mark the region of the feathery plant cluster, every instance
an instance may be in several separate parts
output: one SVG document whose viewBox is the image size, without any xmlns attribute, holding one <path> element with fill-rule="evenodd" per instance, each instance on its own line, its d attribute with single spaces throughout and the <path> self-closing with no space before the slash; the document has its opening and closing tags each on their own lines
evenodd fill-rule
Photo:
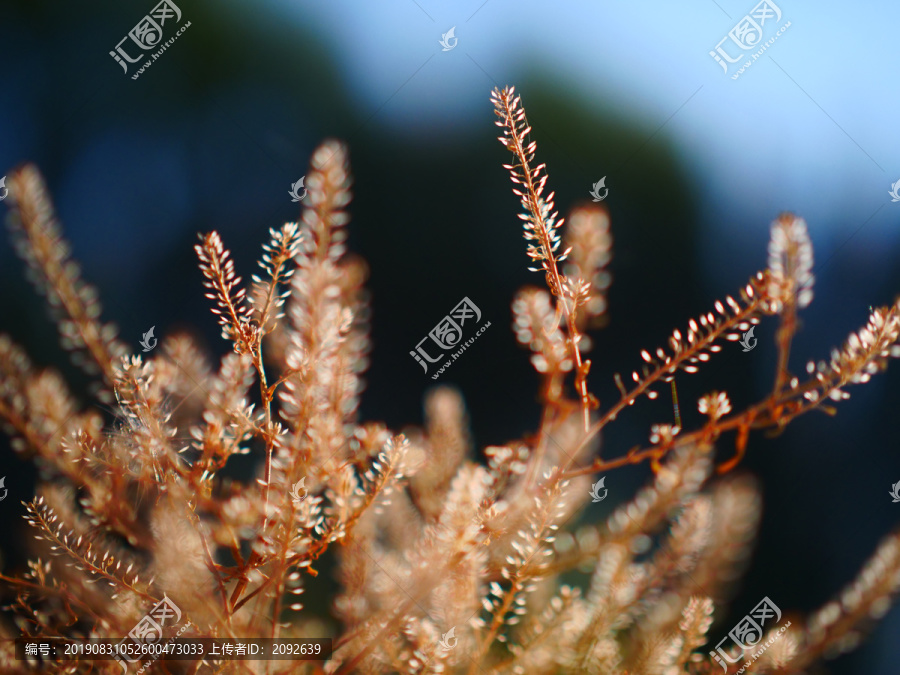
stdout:
<svg viewBox="0 0 900 675">
<path fill-rule="evenodd" d="M 588 391 L 590 330 L 604 323 L 612 241 L 607 213 L 595 206 L 575 208 L 566 223 L 558 217 L 519 97 L 510 88 L 492 92 L 501 142 L 512 155 L 509 171 L 522 207 L 527 253 L 547 287 L 521 289 L 512 303 L 512 328 L 540 376 L 542 413 L 531 435 L 484 451 L 485 463 L 474 461 L 461 393 L 445 386 L 428 393 L 425 428 L 402 435 L 356 416 L 368 356 L 366 266 L 345 249 L 350 180 L 345 148 L 334 140 L 323 143 L 312 156 L 302 220 L 272 231 L 251 285 L 244 285 L 218 233 L 201 235 L 196 251 L 212 307 L 232 352 L 213 364 L 187 335 L 166 336 L 151 356 L 134 354 L 101 319 L 95 291 L 82 280 L 57 224 L 41 178 L 31 165 L 15 171 L 9 180 L 12 236 L 32 278 L 57 317 L 63 345 L 96 380 L 97 408 L 82 410 L 57 372 L 37 369 L 10 337 L 0 336 L 0 416 L 17 452 L 38 462 L 42 477 L 26 516 L 36 535 L 32 561 L 19 576 L 2 575 L 16 620 L 2 627 L 5 637 L 123 637 L 160 599 L 175 602 L 191 625 L 182 637 L 332 637 L 335 653 L 330 661 L 155 661 L 153 672 L 318 673 L 419 673 L 676 675 L 719 672 L 794 673 L 855 643 L 871 618 L 883 615 L 900 582 L 900 533 L 889 535 L 854 582 L 837 598 L 806 619 L 792 615 L 788 629 L 769 622 L 763 640 L 780 631 L 762 655 L 722 659 L 706 644 L 715 609 L 727 602 L 733 578 L 745 567 L 760 515 L 760 490 L 750 478 L 727 474 L 744 453 L 751 431 L 782 428 L 797 416 L 846 398 L 848 385 L 865 382 L 900 353 L 900 304 L 872 310 L 868 323 L 826 360 L 810 361 L 802 378 L 789 373 L 788 361 L 799 312 L 813 299 L 813 253 L 804 220 L 786 213 L 772 223 L 768 266 L 737 293 L 671 335 L 665 348 L 639 351 L 643 363 L 627 383 L 614 375 L 621 397 L 606 408 Z M 725 392 L 712 391 L 696 403 L 706 422 L 693 430 L 662 423 L 651 428 L 647 445 L 613 457 L 599 450 L 598 434 L 627 408 L 682 374 L 695 372 L 765 316 L 778 317 L 778 363 L 771 392 L 762 401 L 736 412 Z M 646 461 L 653 467 L 653 479 L 604 523 L 575 527 L 596 473 Z M 327 608 L 303 606 L 303 593 L 321 580 L 320 557 L 331 548 L 340 589 Z M 262 455 L 260 475 L 245 483 L 227 476 L 229 458 L 252 452 Z M 57 663 L 55 672 L 121 672 L 118 662 L 97 660 Z M 714 468 L 713 450 L 724 435 L 734 438 L 734 458 Z M 7 672 L 24 672 L 34 664 L 14 660 L 9 641 L 0 654 Z M 564 584 L 560 576 L 573 570 L 590 571 L 584 586 Z M 106 424 L 101 406 L 114 405 L 118 422 Z"/>
</svg>

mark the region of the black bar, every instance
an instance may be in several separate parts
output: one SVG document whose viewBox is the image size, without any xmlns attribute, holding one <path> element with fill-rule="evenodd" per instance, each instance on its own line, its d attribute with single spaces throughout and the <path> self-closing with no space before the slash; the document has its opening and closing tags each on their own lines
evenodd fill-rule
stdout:
<svg viewBox="0 0 900 675">
<path fill-rule="evenodd" d="M 276 639 L 258 638 L 191 638 L 179 637 L 152 641 L 136 641 L 130 638 L 119 639 L 101 638 L 74 639 L 70 638 L 19 638 L 15 640 L 15 657 L 19 660 L 29 659 L 34 661 L 113 660 L 118 654 L 124 662 L 137 664 L 158 659 L 171 660 L 315 660 L 329 660 L 332 655 L 332 638 L 280 638 Z"/>
</svg>

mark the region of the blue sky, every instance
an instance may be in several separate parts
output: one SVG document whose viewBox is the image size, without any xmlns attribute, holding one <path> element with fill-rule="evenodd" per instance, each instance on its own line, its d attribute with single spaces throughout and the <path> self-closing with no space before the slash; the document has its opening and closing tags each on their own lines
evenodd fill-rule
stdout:
<svg viewBox="0 0 900 675">
<path fill-rule="evenodd" d="M 765 240 L 770 220 L 782 210 L 795 210 L 808 220 L 820 260 L 825 260 L 853 236 L 847 255 L 857 244 L 885 262 L 898 245 L 900 203 L 892 204 L 887 191 L 900 177 L 900 128 L 895 119 L 900 99 L 893 72 L 900 50 L 896 37 L 900 6 L 886 2 L 828 8 L 780 0 L 781 19 L 774 28 L 791 23 L 753 66 L 733 81 L 708 53 L 756 4 L 742 0 L 695 0 L 686 3 L 562 2 L 550 5 L 496 0 L 448 3 L 419 0 L 362 3 L 346 0 L 317 4 L 270 0 L 270 9 L 288 20 L 311 23 L 334 42 L 342 71 L 361 109 L 378 111 L 379 123 L 414 131 L 416 127 L 452 126 L 450 133 L 465 133 L 468 126 L 481 124 L 487 91 L 494 83 L 514 83 L 519 75 L 538 64 L 598 103 L 643 124 L 649 138 L 661 128 L 675 142 L 694 181 L 704 213 L 704 225 L 714 236 L 730 238 L 737 252 Z M 458 47 L 443 53 L 437 41 L 453 25 Z M 759 224 L 753 232 L 746 232 L 746 220 Z M 766 25 L 763 40 L 775 32 Z"/>
</svg>

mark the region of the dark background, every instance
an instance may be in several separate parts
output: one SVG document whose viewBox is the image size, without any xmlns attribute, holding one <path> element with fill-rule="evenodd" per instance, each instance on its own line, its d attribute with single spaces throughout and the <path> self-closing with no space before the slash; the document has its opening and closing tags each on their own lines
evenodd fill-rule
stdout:
<svg viewBox="0 0 900 675">
<path fill-rule="evenodd" d="M 714 121 L 724 118 L 710 111 L 709 134 L 687 140 L 674 115 L 754 87 L 793 87 L 781 66 L 760 62 L 737 82 L 725 77 L 705 53 L 750 6 L 701 4 L 713 29 L 684 36 L 698 67 L 665 109 L 581 78 L 594 44 L 583 44 L 584 60 L 567 60 L 567 33 L 552 18 L 536 43 L 514 42 L 524 19 L 512 19 L 492 54 L 466 41 L 463 19 L 504 27 L 508 1 L 493 0 L 480 11 L 478 1 L 455 18 L 439 3 L 391 3 L 390 12 L 410 13 L 412 54 L 389 35 L 389 19 L 369 27 L 386 33 L 378 53 L 352 50 L 326 19 L 364 24 L 372 9 L 275 2 L 240 9 L 235 3 L 178 2 L 190 26 L 136 82 L 106 54 L 155 3 L 0 3 L 0 176 L 26 160 L 40 166 L 85 278 L 99 289 L 105 313 L 136 351 L 141 334 L 155 324 L 157 337 L 188 328 L 218 356 L 226 350 L 203 294 L 192 247 L 197 233 L 218 229 L 245 279 L 253 272 L 269 228 L 300 217 L 286 191 L 307 170 L 310 152 L 326 136 L 347 141 L 354 180 L 349 248 L 369 261 L 373 346 L 360 419 L 382 420 L 395 430 L 421 422 L 423 395 L 432 383 L 408 351 L 465 295 L 471 298 L 493 324 L 440 379 L 464 392 L 477 447 L 503 443 L 536 429 L 538 380 L 509 328 L 511 297 L 524 284 L 542 285 L 542 276 L 528 272 L 524 241 L 489 99 L 491 87 L 514 83 L 521 94 L 563 216 L 606 173 L 614 244 L 608 328 L 594 334 L 592 390 L 606 408 L 618 398 L 611 376 L 638 368 L 640 349 L 652 350 L 765 266 L 769 222 L 783 209 L 808 217 L 816 253 L 816 295 L 793 345 L 791 368 L 801 374 L 808 358 L 821 359 L 865 322 L 869 305 L 889 304 L 900 290 L 896 208 L 884 193 L 895 178 L 882 166 L 896 157 L 896 134 L 860 153 L 837 131 L 820 143 L 844 143 L 866 169 L 850 164 L 834 169 L 848 183 L 873 170 L 877 197 L 829 187 L 833 178 L 802 172 L 802 160 L 825 171 L 821 159 L 800 141 L 762 166 L 745 146 L 759 141 L 752 129 L 736 127 L 734 174 L 724 178 L 703 165 L 717 153 Z M 887 492 L 900 477 L 896 416 L 900 399 L 900 369 L 895 368 L 852 390 L 835 418 L 812 413 L 775 438 L 754 435 L 741 468 L 761 479 L 765 510 L 753 562 L 725 618 L 715 626 L 713 644 L 765 595 L 785 610 L 806 613 L 821 606 L 850 581 L 900 517 Z M 7 241 L 0 241 L 0 329 L 22 344 L 37 365 L 63 371 L 86 406 L 86 380 L 59 349 L 56 330 Z M 712 389 L 725 389 L 737 409 L 766 395 L 775 369 L 774 321 L 766 319 L 756 330 L 759 346 L 748 354 L 732 343 L 697 375 L 678 378 L 682 414 L 689 429 L 700 423 L 695 400 Z M 29 535 L 21 517 L 37 476 L 31 464 L 14 456 L 3 438 L 0 463 L 10 495 L 0 506 L 5 572 L 21 563 Z M 828 664 L 829 673 L 882 675 L 896 672 L 900 611 L 892 609 L 859 651 Z M 673 421 L 670 395 L 663 389 L 659 400 L 630 408 L 604 435 L 604 457 L 613 457 L 646 440 L 651 424 Z M 584 516 L 604 518 L 650 476 L 644 465 L 609 473 L 610 498 Z M 815 56 L 797 49 L 824 28 L 808 16 L 776 43 L 783 59 L 798 69 Z M 601 37 L 627 29 L 618 9 L 600 8 L 583 21 L 605 21 Z M 870 95 L 863 82 L 845 78 L 826 93 Z M 456 22 L 460 48 L 443 53 L 436 40 Z M 791 122 L 807 99 L 802 94 L 782 105 L 785 124 Z M 841 131 L 878 123 L 849 112 Z M 759 108 L 779 108 L 773 96 L 753 94 Z M 622 48 L 615 62 L 625 70 L 636 51 Z M 719 460 L 732 456 L 732 437 L 719 447 Z M 876 173 L 862 154 L 881 160 Z M 443 88 L 448 104 L 433 99 Z"/>
</svg>

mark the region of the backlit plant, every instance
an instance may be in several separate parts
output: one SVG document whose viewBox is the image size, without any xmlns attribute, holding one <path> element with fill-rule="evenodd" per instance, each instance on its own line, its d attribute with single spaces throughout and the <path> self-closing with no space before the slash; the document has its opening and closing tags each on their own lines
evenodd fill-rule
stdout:
<svg viewBox="0 0 900 675">
<path fill-rule="evenodd" d="M 32 278 L 57 318 L 63 345 L 96 380 L 98 403 L 115 406 L 115 420 L 105 420 L 102 406 L 81 410 L 58 373 L 35 368 L 19 346 L 0 335 L 0 415 L 18 453 L 36 460 L 43 473 L 26 515 L 38 538 L 27 571 L 2 575 L 17 622 L 2 626 L 6 637 L 123 637 L 158 601 L 169 598 L 191 623 L 183 637 L 333 637 L 331 661 L 155 661 L 155 672 L 342 673 L 589 673 L 641 675 L 720 672 L 793 673 L 854 643 L 866 619 L 882 615 L 900 582 L 900 534 L 889 535 L 848 590 L 810 617 L 765 624 L 767 649 L 726 664 L 706 642 L 715 609 L 729 599 L 730 580 L 744 567 L 760 516 L 759 490 L 751 479 L 727 473 L 741 460 L 752 431 L 782 428 L 799 415 L 843 400 L 850 385 L 865 382 L 900 353 L 900 304 L 872 310 L 868 322 L 826 360 L 810 361 L 801 379 L 787 367 L 799 311 L 813 300 L 813 251 L 804 220 L 786 213 L 772 223 L 768 266 L 739 291 L 671 335 L 665 348 L 634 351 L 641 364 L 628 380 L 614 375 L 621 397 L 605 408 L 589 391 L 590 342 L 587 331 L 604 320 L 612 240 L 607 213 L 596 206 L 581 207 L 559 220 L 520 99 L 511 88 L 491 96 L 521 210 L 528 254 L 547 287 L 522 289 L 512 301 L 512 328 L 541 378 L 542 413 L 527 437 L 484 449 L 485 463 L 475 462 L 461 393 L 440 387 L 427 395 L 425 429 L 401 435 L 356 415 L 369 351 L 364 264 L 348 255 L 344 244 L 350 181 L 345 147 L 328 140 L 312 156 L 302 220 L 271 231 L 259 264 L 263 272 L 245 286 L 217 232 L 202 235 L 196 249 L 208 296 L 232 352 L 213 364 L 187 335 L 166 335 L 146 357 L 119 340 L 69 254 L 37 170 L 28 165 L 9 175 L 12 236 Z M 599 433 L 628 407 L 699 368 L 766 316 L 778 317 L 778 363 L 771 392 L 761 401 L 737 412 L 725 392 L 711 391 L 695 403 L 706 421 L 694 430 L 661 423 L 650 428 L 648 445 L 617 454 L 599 446 Z M 654 470 L 653 480 L 603 523 L 574 527 L 600 473 L 646 460 Z M 303 605 L 302 596 L 325 573 L 341 584 L 329 607 Z M 231 457 L 249 452 L 261 455 L 259 476 L 239 482 L 224 471 Z M 54 672 L 122 672 L 117 661 L 60 662 Z M 734 435 L 735 456 L 714 470 L 713 448 Z M 1 658 L 9 672 L 28 668 L 5 641 Z M 583 588 L 560 581 L 570 570 L 590 570 Z M 328 548 L 335 550 L 338 568 L 324 571 L 319 560 Z"/>
</svg>

